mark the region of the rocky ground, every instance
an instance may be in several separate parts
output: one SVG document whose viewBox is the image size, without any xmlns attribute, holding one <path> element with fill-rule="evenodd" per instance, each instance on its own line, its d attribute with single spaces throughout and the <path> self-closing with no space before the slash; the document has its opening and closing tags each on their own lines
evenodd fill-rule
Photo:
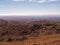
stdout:
<svg viewBox="0 0 60 45">
<path fill-rule="evenodd" d="M 0 19 L 0 45 L 59 45 L 60 43 L 60 22 L 58 21 L 45 20 L 35 21 L 28 21 L 24 22 L 18 21 L 10 21 L 12 20 L 8 21 L 3 19 Z"/>
</svg>

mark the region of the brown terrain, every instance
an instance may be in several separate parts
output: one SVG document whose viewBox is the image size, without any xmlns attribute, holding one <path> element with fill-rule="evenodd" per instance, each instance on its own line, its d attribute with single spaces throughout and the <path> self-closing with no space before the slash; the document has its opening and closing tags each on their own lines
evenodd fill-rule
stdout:
<svg viewBox="0 0 60 45">
<path fill-rule="evenodd" d="M 60 21 L 55 21 L 47 20 L 33 21 L 19 22 L 21 21 L 11 21 L 13 20 L 8 21 L 3 19 L 0 19 L 0 45 L 60 45 Z"/>
</svg>

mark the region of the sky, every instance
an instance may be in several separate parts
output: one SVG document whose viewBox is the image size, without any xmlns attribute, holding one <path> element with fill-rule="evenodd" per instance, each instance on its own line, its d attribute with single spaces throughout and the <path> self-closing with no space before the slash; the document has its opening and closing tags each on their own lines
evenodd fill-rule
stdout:
<svg viewBox="0 0 60 45">
<path fill-rule="evenodd" d="M 39 16 L 44 15 L 60 15 L 60 0 L 0 0 L 0 16 L 4 16 L 7 15 L 5 16 L 10 15 L 23 15 L 24 16 L 28 15 L 31 16 L 29 15 L 33 16 L 32 15 L 36 16 L 41 15 Z"/>
</svg>

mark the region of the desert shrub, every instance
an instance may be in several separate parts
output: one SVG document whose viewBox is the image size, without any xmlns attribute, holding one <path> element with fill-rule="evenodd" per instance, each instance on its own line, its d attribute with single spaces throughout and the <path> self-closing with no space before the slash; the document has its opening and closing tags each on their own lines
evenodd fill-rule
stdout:
<svg viewBox="0 0 60 45">
<path fill-rule="evenodd" d="M 0 27 L 6 27 L 8 25 L 8 21 L 1 19 L 0 20 Z"/>
<path fill-rule="evenodd" d="M 19 34 L 22 30 L 22 26 L 19 24 L 10 24 L 8 27 L 9 35 L 19 35 Z"/>
<path fill-rule="evenodd" d="M 55 24 L 43 24 L 46 26 L 53 26 Z"/>
<path fill-rule="evenodd" d="M 47 35 L 51 35 L 53 33 L 51 32 L 47 32 L 46 36 Z"/>
<path fill-rule="evenodd" d="M 35 24 L 33 24 L 32 28 L 31 26 L 32 31 L 34 31 L 38 29 L 40 29 L 41 25 Z"/>
<path fill-rule="evenodd" d="M 55 30 L 56 28 L 56 33 L 60 34 L 60 26 L 56 26 L 56 27 Z"/>
<path fill-rule="evenodd" d="M 7 42 L 11 42 L 15 40 L 11 38 L 10 38 L 9 39 L 8 37 Z"/>
<path fill-rule="evenodd" d="M 44 45 L 47 45 L 45 42 Z"/>
<path fill-rule="evenodd" d="M 27 35 L 31 33 L 31 31 L 29 30 L 24 30 L 19 34 L 22 35 Z"/>
<path fill-rule="evenodd" d="M 57 29 L 56 32 L 58 34 L 60 34 L 60 29 Z"/>
<path fill-rule="evenodd" d="M 0 38 L 0 41 L 4 41 L 4 39 L 2 38 Z"/>
<path fill-rule="evenodd" d="M 60 40 L 53 40 L 55 41 L 51 42 L 51 44 L 58 45 L 60 45 Z"/>
<path fill-rule="evenodd" d="M 16 41 L 23 41 L 29 39 L 27 37 L 23 37 L 21 38 L 17 38 Z"/>
<path fill-rule="evenodd" d="M 3 36 L 8 35 L 8 31 L 4 31 L 6 32 L 2 32 L 1 31 L 0 36 Z"/>
<path fill-rule="evenodd" d="M 60 40 L 56 40 L 52 43 L 59 42 L 60 42 Z"/>
<path fill-rule="evenodd" d="M 37 44 L 31 44 L 34 45 L 39 45 Z"/>
<path fill-rule="evenodd" d="M 36 30 L 37 31 L 33 31 L 31 34 L 32 37 L 38 37 L 40 35 L 40 31 Z"/>
</svg>

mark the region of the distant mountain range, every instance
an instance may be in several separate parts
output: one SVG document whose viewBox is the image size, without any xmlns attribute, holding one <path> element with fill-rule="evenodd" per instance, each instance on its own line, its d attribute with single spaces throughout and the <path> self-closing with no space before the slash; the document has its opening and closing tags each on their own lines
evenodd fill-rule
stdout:
<svg viewBox="0 0 60 45">
<path fill-rule="evenodd" d="M 48 21 L 48 19 L 51 20 L 60 21 L 60 16 L 0 16 L 0 19 L 11 20 L 13 20 L 20 21 L 18 20 L 23 21 L 21 20 L 26 21 L 30 20 L 34 21 L 43 20 L 47 19 Z"/>
</svg>

